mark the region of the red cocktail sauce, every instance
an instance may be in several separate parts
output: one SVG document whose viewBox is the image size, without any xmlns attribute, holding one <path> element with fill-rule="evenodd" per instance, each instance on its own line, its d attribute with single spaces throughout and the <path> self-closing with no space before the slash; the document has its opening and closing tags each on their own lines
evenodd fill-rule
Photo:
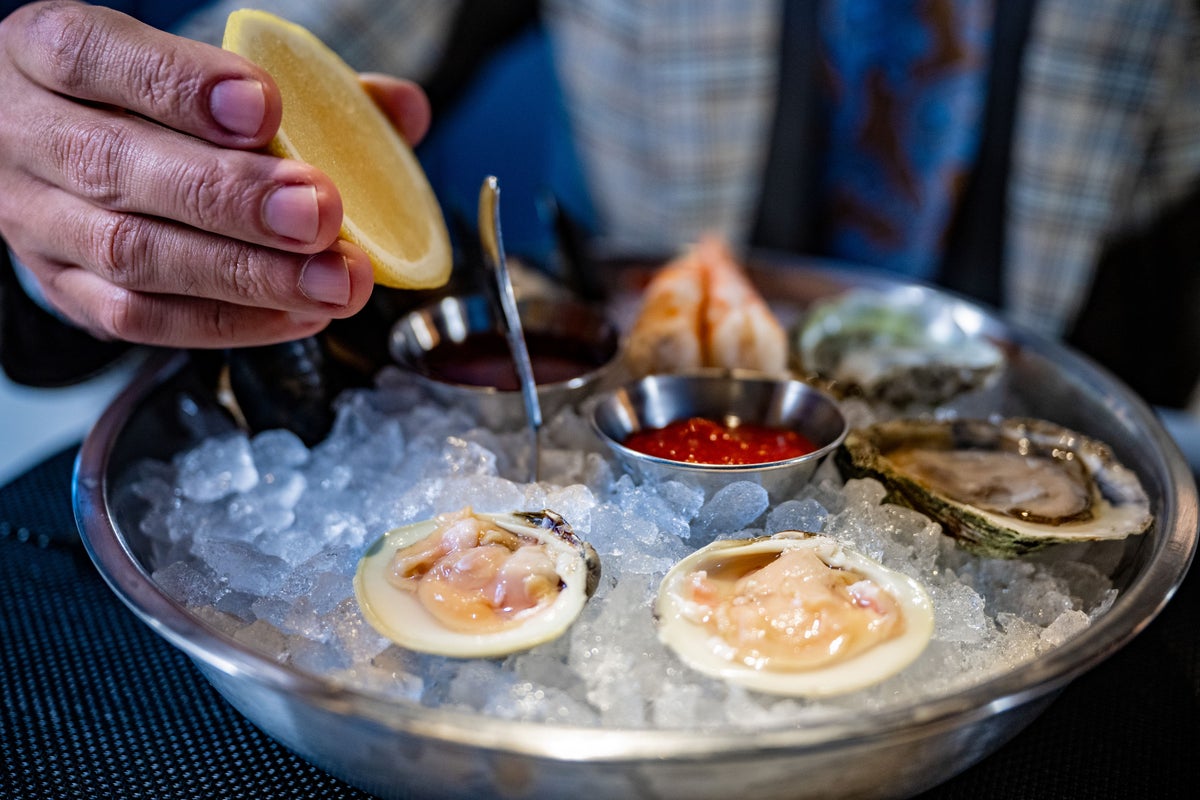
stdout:
<svg viewBox="0 0 1200 800">
<path fill-rule="evenodd" d="M 699 417 L 674 421 L 665 427 L 634 431 L 623 442 L 624 446 L 645 454 L 675 461 L 713 465 L 742 465 L 759 464 L 794 458 L 816 451 L 817 446 L 801 434 L 792 430 L 746 423 L 730 425 Z"/>
</svg>

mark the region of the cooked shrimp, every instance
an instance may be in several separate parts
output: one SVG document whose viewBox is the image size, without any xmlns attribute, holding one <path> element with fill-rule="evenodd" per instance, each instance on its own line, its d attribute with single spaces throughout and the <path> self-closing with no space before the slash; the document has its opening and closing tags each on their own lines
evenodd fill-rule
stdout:
<svg viewBox="0 0 1200 800">
<path fill-rule="evenodd" d="M 658 271 L 645 290 L 641 309 L 628 339 L 627 356 L 631 369 L 638 375 L 688 370 L 704 366 L 703 337 L 700 328 L 703 320 L 704 282 L 700 263 L 693 252 L 687 252 Z"/>
<path fill-rule="evenodd" d="M 694 251 L 705 267 L 707 282 L 705 311 L 706 351 L 707 365 L 715 367 L 752 369 L 773 374 L 785 374 L 787 365 L 787 334 L 735 259 L 727 245 L 718 237 L 710 235 L 702 238 Z"/>
<path fill-rule="evenodd" d="M 727 245 L 716 235 L 706 235 L 690 249 L 661 268 L 645 289 L 642 307 L 628 340 L 629 366 L 638 374 L 680 372 L 703 367 L 748 369 L 783 375 L 787 362 L 787 335 L 733 256 Z"/>
</svg>

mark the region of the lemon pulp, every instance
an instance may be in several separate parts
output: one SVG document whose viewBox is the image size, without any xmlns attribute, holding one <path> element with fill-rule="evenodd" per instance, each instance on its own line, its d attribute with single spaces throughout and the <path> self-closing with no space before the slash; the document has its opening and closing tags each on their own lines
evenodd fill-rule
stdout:
<svg viewBox="0 0 1200 800">
<path fill-rule="evenodd" d="M 441 209 L 415 154 L 359 82 L 357 73 L 307 29 L 266 12 L 242 8 L 229 14 L 222 47 L 243 56 L 269 72 L 280 90 L 283 106 L 280 128 L 268 148 L 275 155 L 301 160 L 316 166 L 332 179 L 341 194 L 344 212 L 341 237 L 361 247 L 371 257 L 376 283 L 397 288 L 422 289 L 441 287 L 449 278 L 452 251 Z"/>
</svg>

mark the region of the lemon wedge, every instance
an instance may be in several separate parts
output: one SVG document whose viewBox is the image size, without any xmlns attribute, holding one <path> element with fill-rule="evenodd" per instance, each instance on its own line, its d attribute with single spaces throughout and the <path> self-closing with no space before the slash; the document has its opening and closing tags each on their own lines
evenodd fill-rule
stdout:
<svg viewBox="0 0 1200 800">
<path fill-rule="evenodd" d="M 240 9 L 228 16 L 222 46 L 252 61 L 270 73 L 280 90 L 283 106 L 281 126 L 267 149 L 275 155 L 301 160 L 316 166 L 332 179 L 342 195 L 344 213 L 341 236 L 364 250 L 371 259 L 376 283 L 402 289 L 435 289 L 448 281 L 451 267 L 451 249 L 443 214 L 421 166 L 410 147 L 359 82 L 358 75 L 337 54 L 305 28 L 262 10 Z"/>
</svg>

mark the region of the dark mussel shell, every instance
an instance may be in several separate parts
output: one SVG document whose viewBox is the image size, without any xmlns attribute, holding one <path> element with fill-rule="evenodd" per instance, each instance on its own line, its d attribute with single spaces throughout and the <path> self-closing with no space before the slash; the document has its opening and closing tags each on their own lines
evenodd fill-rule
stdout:
<svg viewBox="0 0 1200 800">
<path fill-rule="evenodd" d="M 288 428 L 310 446 L 324 438 L 333 424 L 332 401 L 339 391 L 349 386 L 347 372 L 329 354 L 322 338 L 314 336 L 290 342 L 232 350 L 227 354 L 228 381 L 233 413 L 253 432 L 276 428 Z"/>
<path fill-rule="evenodd" d="M 389 291 L 377 286 L 369 305 L 353 317 L 334 321 L 319 334 L 298 340 L 263 346 L 230 349 L 225 353 L 224 364 L 228 391 L 223 393 L 222 402 L 238 421 L 252 432 L 278 428 L 292 430 L 310 447 L 326 437 L 334 421 L 333 400 L 347 388 L 368 386 L 378 370 L 391 361 L 387 348 L 389 331 L 394 320 L 408 308 L 426 299 L 426 293 Z"/>
</svg>

